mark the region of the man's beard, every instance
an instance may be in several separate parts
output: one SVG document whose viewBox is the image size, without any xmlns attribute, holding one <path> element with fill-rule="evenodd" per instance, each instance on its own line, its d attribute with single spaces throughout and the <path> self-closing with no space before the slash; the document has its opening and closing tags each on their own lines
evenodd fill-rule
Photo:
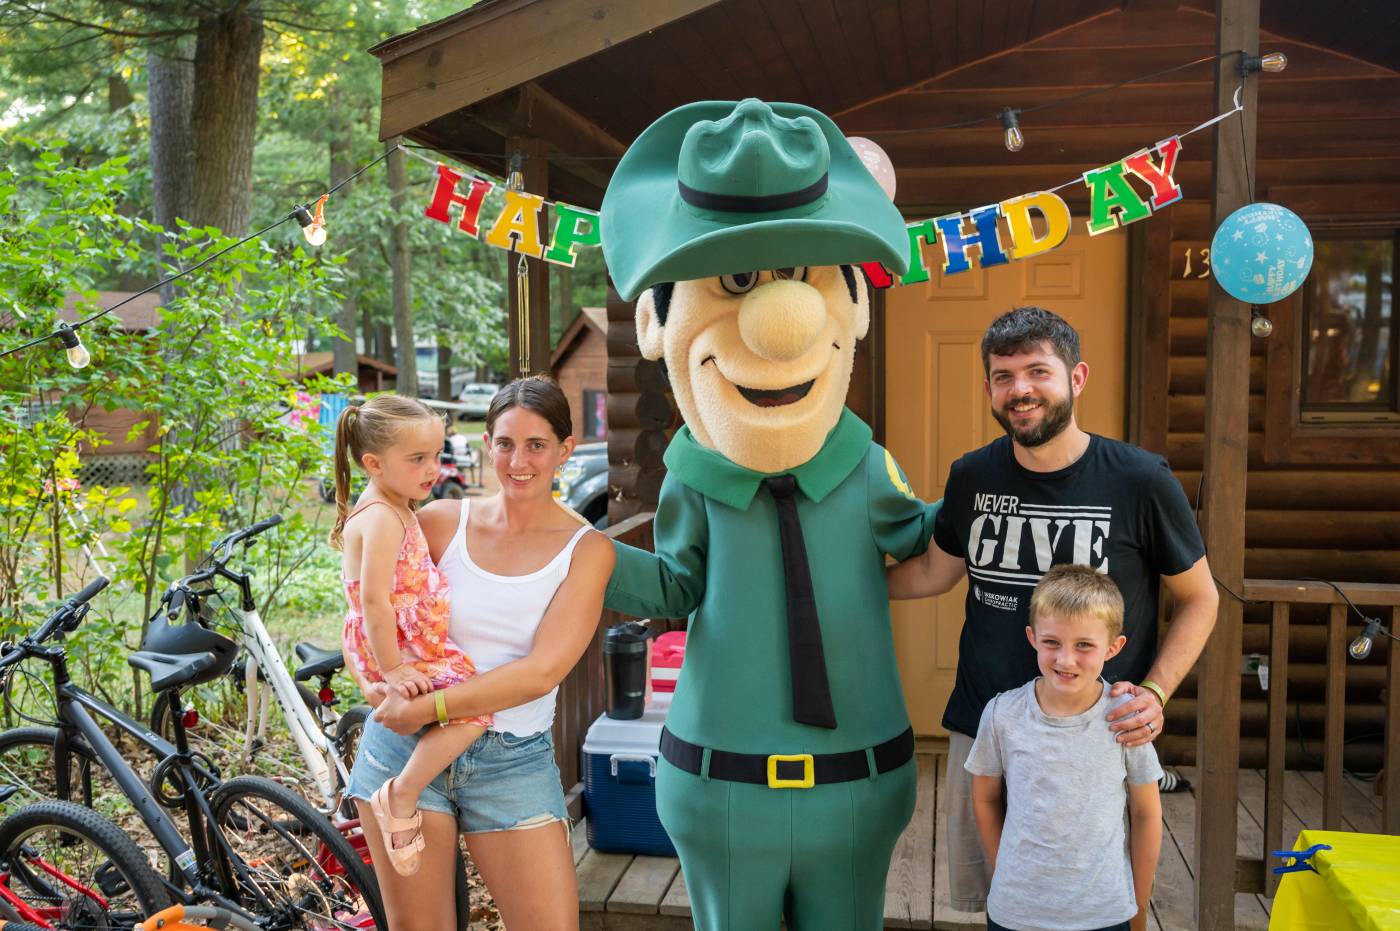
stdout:
<svg viewBox="0 0 1400 931">
<path fill-rule="evenodd" d="M 1019 430 L 1013 427 L 1006 411 L 1027 398 L 1020 398 L 1009 400 L 1003 410 L 992 409 L 993 416 L 1015 443 L 1025 448 L 1036 448 L 1052 440 L 1065 430 L 1073 418 L 1073 395 L 1056 402 L 1044 401 L 1043 416 L 1037 425 Z"/>
</svg>

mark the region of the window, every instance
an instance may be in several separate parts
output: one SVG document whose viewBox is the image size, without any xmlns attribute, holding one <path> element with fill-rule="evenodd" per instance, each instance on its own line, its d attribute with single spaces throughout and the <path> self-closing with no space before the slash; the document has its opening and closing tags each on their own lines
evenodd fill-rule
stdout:
<svg viewBox="0 0 1400 931">
<path fill-rule="evenodd" d="M 606 417 L 606 405 L 607 393 L 603 391 L 587 389 L 583 392 L 583 404 L 584 436 L 589 439 L 605 439 L 607 434 Z"/>
<path fill-rule="evenodd" d="M 1395 320 L 1396 295 L 1395 266 L 1400 230 L 1385 228 L 1319 231 L 1314 235 L 1315 260 L 1306 283 L 1288 299 L 1262 309 L 1276 326 L 1268 340 L 1265 378 L 1264 461 L 1275 464 L 1400 465 L 1400 323 Z"/>
<path fill-rule="evenodd" d="M 1400 330 L 1394 321 L 1396 235 L 1318 239 L 1312 272 L 1304 286 L 1302 328 L 1304 369 L 1301 382 L 1301 419 L 1305 422 L 1368 422 L 1400 420 L 1397 404 L 1397 346 L 1400 342 Z"/>
</svg>

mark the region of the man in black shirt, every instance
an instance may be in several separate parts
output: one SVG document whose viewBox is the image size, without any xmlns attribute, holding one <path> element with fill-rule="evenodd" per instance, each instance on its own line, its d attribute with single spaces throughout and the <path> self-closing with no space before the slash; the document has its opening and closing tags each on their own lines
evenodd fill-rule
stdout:
<svg viewBox="0 0 1400 931">
<path fill-rule="evenodd" d="M 1113 577 L 1124 597 L 1126 646 L 1103 670 L 1116 695 L 1132 695 L 1108 716 L 1120 742 L 1132 747 L 1155 739 L 1161 732 L 1164 704 L 1196 661 L 1213 627 L 1218 599 L 1192 509 L 1164 459 L 1128 444 L 1084 432 L 1075 422 L 1073 405 L 1087 381 L 1088 365 L 1081 360 L 1078 334 L 1060 317 L 1042 308 L 1024 307 L 1003 315 L 990 326 L 981 345 L 992 413 L 1008 435 L 960 458 L 951 468 L 929 551 L 888 570 L 891 598 L 916 598 L 947 592 L 966 574 L 969 582 L 955 684 L 941 721 L 951 734 L 945 788 L 948 807 L 947 857 L 953 907 L 972 912 L 983 910 L 990 877 L 971 812 L 970 777 L 962 767 L 984 707 L 996 693 L 1016 688 L 1038 675 L 1036 659 L 1025 635 L 1031 590 L 1052 564 L 1086 564 Z M 1157 603 L 1161 583 L 1172 593 L 1176 610 L 1159 651 L 1157 643 Z"/>
</svg>

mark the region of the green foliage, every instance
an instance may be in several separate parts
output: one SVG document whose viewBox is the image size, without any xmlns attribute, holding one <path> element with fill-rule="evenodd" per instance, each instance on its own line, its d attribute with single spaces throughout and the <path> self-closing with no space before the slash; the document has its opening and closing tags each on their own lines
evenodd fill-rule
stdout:
<svg viewBox="0 0 1400 931">
<path fill-rule="evenodd" d="M 340 268 L 277 240 L 260 240 L 238 247 L 189 278 L 152 329 L 121 332 L 112 314 L 80 330 L 93 362 L 81 371 L 69 368 L 56 340 L 0 360 L 0 607 L 0 636 L 15 638 L 95 571 L 79 548 L 102 540 L 111 553 L 101 567 L 115 582 L 68 645 L 87 685 L 113 697 L 126 676 L 124 648 L 135 648 L 161 592 L 203 554 L 216 537 L 276 512 L 285 522 L 256 546 L 257 591 L 267 614 L 276 614 L 291 593 L 302 608 L 313 606 L 298 574 L 324 545 L 326 511 L 314 500 L 315 480 L 325 471 L 327 436 L 301 410 L 317 392 L 349 390 L 348 380 L 300 379 L 297 344 L 308 335 L 335 335 L 326 311 L 339 297 L 332 289 Z M 122 237 L 140 224 L 111 211 L 123 173 L 119 160 L 80 169 L 40 150 L 34 176 L 24 180 L 0 166 L 0 209 L 8 219 L 0 243 L 0 308 L 12 341 L 50 333 L 65 295 L 78 291 L 78 314 L 93 311 L 88 286 L 111 257 L 132 249 Z M 75 488 L 80 450 L 143 435 L 155 433 L 142 494 L 123 487 Z M 183 265 L 193 264 L 231 244 L 215 229 L 184 229 L 174 236 L 172 254 Z M 137 412 L 127 437 L 100 437 L 87 424 L 103 408 Z M 323 597 L 313 607 L 334 610 Z"/>
</svg>

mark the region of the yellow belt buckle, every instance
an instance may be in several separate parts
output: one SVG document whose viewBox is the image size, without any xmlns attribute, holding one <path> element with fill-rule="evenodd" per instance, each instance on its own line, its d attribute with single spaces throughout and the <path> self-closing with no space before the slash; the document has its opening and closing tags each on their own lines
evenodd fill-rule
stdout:
<svg viewBox="0 0 1400 931">
<path fill-rule="evenodd" d="M 785 755 L 775 754 L 769 756 L 767 760 L 767 773 L 768 787 L 776 789 L 781 788 L 795 788 L 806 789 L 814 786 L 814 763 L 812 754 L 803 754 Z M 778 762 L 803 762 L 803 776 L 798 779 L 779 779 L 777 773 Z"/>
</svg>

